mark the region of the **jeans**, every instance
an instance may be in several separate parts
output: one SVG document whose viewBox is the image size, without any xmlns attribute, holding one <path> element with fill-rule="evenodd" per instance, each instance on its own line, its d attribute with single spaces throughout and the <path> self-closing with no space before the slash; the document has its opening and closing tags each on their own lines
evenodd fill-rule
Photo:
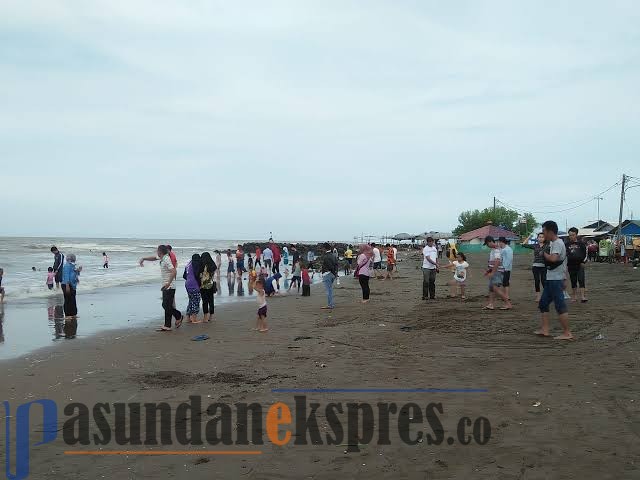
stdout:
<svg viewBox="0 0 640 480">
<path fill-rule="evenodd" d="M 370 290 L 369 283 L 370 277 L 366 275 L 359 275 L 358 277 L 359 281 L 362 291 L 362 296 L 363 300 L 368 300 L 370 296 Z"/>
<path fill-rule="evenodd" d="M 544 288 L 539 305 L 539 310 L 543 313 L 549 312 L 550 303 L 554 303 L 557 314 L 564 314 L 568 311 L 564 295 L 563 284 L 563 280 L 546 280 L 544 283 Z"/>
<path fill-rule="evenodd" d="M 538 294 L 541 291 L 540 288 L 544 283 L 546 279 L 546 274 L 547 270 L 546 267 L 534 266 L 532 267 L 533 277 L 534 275 L 535 290 Z"/>
<path fill-rule="evenodd" d="M 177 321 L 182 317 L 181 313 L 173 307 L 174 303 L 175 295 L 175 289 L 166 289 L 162 291 L 162 306 L 164 310 L 165 320 L 165 328 L 171 328 L 171 323 L 172 315 Z"/>
<path fill-rule="evenodd" d="M 435 299 L 435 289 L 436 273 L 436 269 L 423 268 L 423 298 L 428 298 Z"/>
<path fill-rule="evenodd" d="M 335 308 L 333 293 L 333 283 L 336 277 L 333 273 L 329 272 L 323 276 L 323 283 L 325 287 L 327 294 L 328 301 L 327 304 L 330 308 Z"/>
</svg>

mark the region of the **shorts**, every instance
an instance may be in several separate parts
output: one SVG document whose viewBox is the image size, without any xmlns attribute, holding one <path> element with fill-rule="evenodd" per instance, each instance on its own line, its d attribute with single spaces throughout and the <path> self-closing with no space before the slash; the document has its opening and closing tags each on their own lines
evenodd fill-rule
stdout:
<svg viewBox="0 0 640 480">
<path fill-rule="evenodd" d="M 544 287 L 539 304 L 539 310 L 544 313 L 548 313 L 550 304 L 553 303 L 558 314 L 564 314 L 568 311 L 564 295 L 563 284 L 563 280 L 546 280 L 544 283 Z"/>
<path fill-rule="evenodd" d="M 388 263 L 386 268 L 388 272 L 392 272 L 394 270 L 395 264 L 390 264 Z"/>
<path fill-rule="evenodd" d="M 48 289 L 51 290 L 54 288 L 54 284 L 47 284 Z"/>
<path fill-rule="evenodd" d="M 264 305 L 258 309 L 257 314 L 260 317 L 267 317 L 267 305 Z"/>
<path fill-rule="evenodd" d="M 489 291 L 492 292 L 494 288 L 499 288 L 503 286 L 503 273 L 505 272 L 495 272 L 491 277 L 489 281 Z"/>
<path fill-rule="evenodd" d="M 578 287 L 585 288 L 585 272 L 583 267 L 579 266 L 576 270 L 572 267 L 569 268 L 569 274 L 571 283 L 571 287 L 574 289 Z"/>
<path fill-rule="evenodd" d="M 510 279 L 511 271 L 504 271 L 503 274 L 503 278 L 502 285 L 505 287 L 509 287 L 510 285 Z"/>
<path fill-rule="evenodd" d="M 378 270 L 382 268 L 382 263 L 381 261 L 379 262 L 374 262 L 373 265 L 374 270 Z"/>
</svg>

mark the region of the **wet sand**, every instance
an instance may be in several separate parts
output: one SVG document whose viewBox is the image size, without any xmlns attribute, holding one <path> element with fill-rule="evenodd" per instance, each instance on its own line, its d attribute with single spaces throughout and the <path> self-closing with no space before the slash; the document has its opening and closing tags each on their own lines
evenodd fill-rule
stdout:
<svg viewBox="0 0 640 480">
<path fill-rule="evenodd" d="M 491 437 L 487 445 L 400 443 L 396 426 L 391 429 L 391 445 L 362 444 L 359 452 L 345 453 L 346 445 L 292 445 L 278 447 L 268 443 L 241 448 L 264 452 L 255 456 L 65 456 L 64 450 L 99 448 L 64 445 L 61 430 L 55 442 L 31 449 L 32 478 L 254 478 L 480 478 L 487 479 L 610 478 L 640 478 L 640 388 L 637 383 L 640 332 L 638 306 L 639 271 L 618 265 L 588 264 L 589 303 L 569 306 L 575 342 L 567 343 L 532 336 L 538 322 L 528 256 L 517 256 L 512 281 L 513 312 L 481 310 L 485 296 L 484 255 L 470 255 L 471 272 L 467 302 L 443 298 L 450 273 L 438 275 L 438 301 L 421 302 L 421 272 L 416 258 L 402 255 L 399 280 L 372 282 L 372 301 L 362 306 L 357 281 L 344 278 L 336 291 L 337 309 L 323 312 L 324 294 L 322 285 L 315 285 L 309 298 L 294 295 L 269 300 L 269 333 L 253 333 L 256 306 L 252 301 L 221 310 L 211 325 L 185 325 L 178 331 L 160 334 L 148 329 L 113 330 L 81 341 L 68 341 L 63 348 L 45 348 L 20 359 L 0 361 L 4 373 L 0 393 L 13 407 L 34 399 L 51 398 L 61 406 L 72 402 L 167 402 L 174 406 L 197 394 L 211 402 L 259 402 L 266 408 L 277 400 L 294 405 L 293 393 L 271 393 L 282 388 L 364 389 L 467 388 L 488 390 L 484 393 L 308 393 L 306 402 L 386 402 L 427 404 L 441 401 L 444 412 L 440 417 L 446 436 L 453 436 L 460 417 L 486 417 L 492 425 Z M 201 446 L 153 447 L 157 449 L 209 450 L 221 447 Z M 212 338 L 202 342 L 189 341 L 192 336 L 205 332 Z M 321 429 L 327 426 L 323 409 L 316 415 Z M 410 429 L 430 431 L 426 422 Z M 561 332 L 557 321 L 552 314 L 553 332 Z M 119 449 L 115 443 L 102 448 Z"/>
</svg>

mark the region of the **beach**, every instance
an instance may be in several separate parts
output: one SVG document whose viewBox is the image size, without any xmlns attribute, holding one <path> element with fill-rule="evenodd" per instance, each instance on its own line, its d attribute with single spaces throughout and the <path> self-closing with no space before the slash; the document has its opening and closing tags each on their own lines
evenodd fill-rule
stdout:
<svg viewBox="0 0 640 480">
<path fill-rule="evenodd" d="M 372 280 L 371 303 L 360 304 L 360 289 L 354 278 L 342 278 L 336 289 L 336 308 L 330 312 L 319 309 L 327 302 L 321 285 L 313 285 L 311 298 L 292 295 L 269 299 L 269 333 L 254 333 L 256 303 L 247 301 L 221 307 L 213 324 L 188 325 L 169 333 L 156 333 L 150 325 L 162 317 L 157 293 L 149 292 L 151 310 L 145 324 L 110 330 L 41 349 L 19 358 L 0 361 L 4 374 L 0 393 L 13 406 L 41 398 L 53 399 L 61 408 L 69 403 L 166 402 L 174 407 L 195 395 L 210 403 L 259 402 L 265 409 L 279 401 L 293 406 L 296 394 L 273 392 L 277 389 L 328 389 L 304 393 L 308 403 L 350 402 L 416 404 L 424 408 L 431 403 L 442 403 L 442 426 L 448 437 L 462 417 L 487 418 L 492 428 L 487 444 L 407 444 L 399 439 L 399 428 L 391 428 L 390 445 L 378 445 L 375 438 L 348 452 L 349 445 L 314 444 L 277 446 L 267 440 L 241 447 L 258 455 L 208 455 L 211 446 L 69 446 L 62 441 L 62 424 L 56 441 L 31 449 L 31 478 L 259 478 L 474 478 L 499 479 L 594 478 L 622 479 L 639 477 L 640 389 L 637 385 L 639 324 L 637 271 L 623 265 L 587 264 L 589 304 L 570 304 L 570 320 L 576 341 L 560 342 L 531 335 L 539 324 L 527 255 L 518 256 L 512 278 L 513 311 L 484 311 L 486 254 L 471 254 L 468 300 L 446 299 L 445 283 L 452 275 L 446 271 L 437 276 L 437 301 L 420 301 L 422 276 L 419 253 L 401 252 L 398 279 L 392 281 Z M 147 456 L 134 454 L 69 456 L 65 450 L 183 450 L 196 455 Z M 320 409 L 316 420 L 324 433 L 328 420 Z M 205 341 L 190 341 L 193 336 L 205 333 L 211 337 Z M 412 426 L 412 432 L 431 429 L 425 424 Z M 79 330 L 89 318 L 81 311 Z M 553 332 L 561 331 L 552 313 Z M 369 389 L 365 392 L 344 392 L 339 389 Z M 118 315 L 115 310 L 105 309 L 103 316 Z M 34 414 L 34 428 L 43 427 Z M 382 393 L 378 389 L 406 391 Z M 228 450 L 238 446 L 216 446 Z"/>
</svg>

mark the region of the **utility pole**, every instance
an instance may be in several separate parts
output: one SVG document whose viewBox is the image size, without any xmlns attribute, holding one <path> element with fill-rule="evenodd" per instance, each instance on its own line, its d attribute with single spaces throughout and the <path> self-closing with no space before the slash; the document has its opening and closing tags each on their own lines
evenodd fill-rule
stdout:
<svg viewBox="0 0 640 480">
<path fill-rule="evenodd" d="M 493 213 L 492 224 L 495 225 L 496 223 L 496 198 L 494 195 L 493 200 Z"/>
<path fill-rule="evenodd" d="M 598 196 L 596 197 L 597 203 L 597 230 L 599 230 L 600 226 L 600 201 L 603 200 L 603 197 Z"/>
<path fill-rule="evenodd" d="M 619 220 L 616 238 L 619 241 L 621 234 L 623 210 L 624 198 L 626 182 L 626 176 L 624 173 L 622 176 L 622 182 L 620 200 L 619 216 Z"/>
</svg>

